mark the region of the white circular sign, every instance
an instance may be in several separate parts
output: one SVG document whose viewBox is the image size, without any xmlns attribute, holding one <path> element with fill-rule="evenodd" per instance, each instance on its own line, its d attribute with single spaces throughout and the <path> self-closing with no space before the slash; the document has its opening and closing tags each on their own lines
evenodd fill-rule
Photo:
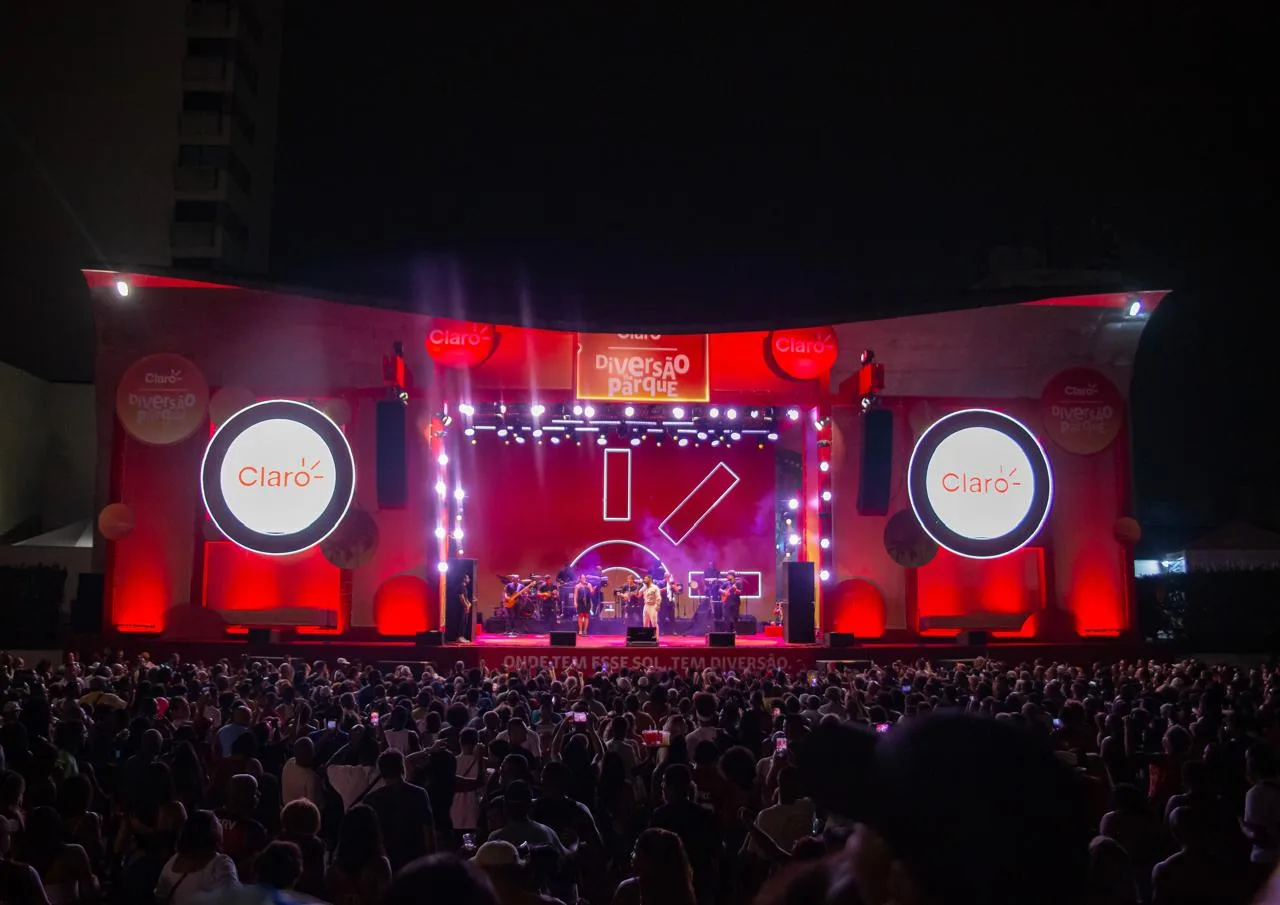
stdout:
<svg viewBox="0 0 1280 905">
<path fill-rule="evenodd" d="M 313 406 L 289 400 L 273 400 L 248 406 L 224 421 L 208 444 L 201 470 L 202 491 L 209 515 L 224 536 L 248 550 L 269 555 L 284 555 L 300 552 L 324 540 L 342 521 L 354 496 L 354 458 L 341 428 Z"/>
<path fill-rule="evenodd" d="M 926 478 L 926 493 L 936 516 L 951 529 L 966 537 L 985 540 L 1004 536 L 1016 528 L 1027 515 L 1033 500 L 1034 481 L 1029 460 L 1017 443 L 1004 433 L 985 427 L 969 427 L 951 434 L 940 442 L 929 460 Z"/>
<path fill-rule="evenodd" d="M 1002 413 L 980 409 L 969 409 L 949 414 L 926 429 L 915 446 L 908 469 L 908 488 L 913 512 L 928 535 L 943 548 L 970 558 L 992 558 L 1006 555 L 1029 542 L 1040 531 L 1048 514 L 1052 497 L 1052 476 L 1047 456 L 1036 438 L 1022 423 Z"/>
<path fill-rule="evenodd" d="M 313 524 L 327 509 L 335 493 L 333 456 L 323 438 L 312 428 L 297 421 L 276 418 L 256 423 L 244 430 L 229 445 L 220 470 L 220 484 L 223 498 L 232 514 L 249 530 L 266 535 L 288 535 L 298 533 Z"/>
</svg>

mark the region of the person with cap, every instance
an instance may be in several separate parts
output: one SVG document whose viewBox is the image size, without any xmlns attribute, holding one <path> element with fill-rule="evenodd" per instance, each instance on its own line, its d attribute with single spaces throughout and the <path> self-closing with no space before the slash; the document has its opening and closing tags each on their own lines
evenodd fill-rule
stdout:
<svg viewBox="0 0 1280 905">
<path fill-rule="evenodd" d="M 472 862 L 486 874 L 492 884 L 500 905 L 565 905 L 561 900 L 544 894 L 536 888 L 534 875 L 526 859 L 521 858 L 518 848 L 509 841 L 491 839 L 479 847 Z"/>
<path fill-rule="evenodd" d="M 503 805 L 505 824 L 502 828 L 490 834 L 490 840 L 505 841 L 517 845 L 546 846 L 562 856 L 570 855 L 570 850 L 565 847 L 553 829 L 532 819 L 533 800 L 532 789 L 525 780 L 516 780 L 508 785 L 503 796 Z"/>
</svg>

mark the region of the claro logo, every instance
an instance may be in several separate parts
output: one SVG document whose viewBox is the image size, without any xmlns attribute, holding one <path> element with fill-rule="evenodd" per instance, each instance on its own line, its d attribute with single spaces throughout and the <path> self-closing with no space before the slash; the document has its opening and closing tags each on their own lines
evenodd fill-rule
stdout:
<svg viewBox="0 0 1280 905">
<path fill-rule="evenodd" d="M 468 331 L 450 329 L 438 327 L 429 331 L 427 339 L 429 345 L 445 347 L 478 347 L 490 341 L 492 337 L 492 328 L 487 325 L 476 325 L 475 329 Z"/>
<path fill-rule="evenodd" d="M 827 333 L 817 337 L 806 337 L 783 333 L 775 335 L 773 346 L 776 352 L 783 354 L 818 355 L 823 355 L 830 349 L 835 349 L 835 338 L 833 333 Z"/>
<path fill-rule="evenodd" d="M 1096 383 L 1091 383 L 1085 386 L 1080 386 L 1068 385 L 1064 387 L 1064 395 L 1076 398 L 1089 398 L 1098 395 L 1101 390 Z"/>
<path fill-rule="evenodd" d="M 270 469 L 263 465 L 247 465 L 239 469 L 238 480 L 242 487 L 274 488 L 306 488 L 314 481 L 324 480 L 324 475 L 319 473 L 319 459 L 309 465 L 303 457 L 298 470 L 283 470 Z"/>
<path fill-rule="evenodd" d="M 165 373 L 147 372 L 144 379 L 146 384 L 151 385 L 164 386 L 175 385 L 181 382 L 184 373 L 179 369 L 175 368 Z"/>
<path fill-rule="evenodd" d="M 1006 475 L 1004 466 L 1000 466 L 996 475 L 979 475 L 962 472 L 946 472 L 940 480 L 944 492 L 951 493 L 986 495 L 990 494 L 1001 495 L 1007 494 L 1011 488 L 1021 486 L 1021 481 L 1016 479 L 1018 471 L 1018 466 L 1011 467 Z"/>
</svg>

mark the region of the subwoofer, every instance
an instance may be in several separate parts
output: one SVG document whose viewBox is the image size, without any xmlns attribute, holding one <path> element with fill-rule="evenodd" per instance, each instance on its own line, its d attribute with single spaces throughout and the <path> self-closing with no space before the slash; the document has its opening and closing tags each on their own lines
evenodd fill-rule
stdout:
<svg viewBox="0 0 1280 905">
<path fill-rule="evenodd" d="M 811 644 L 815 642 L 815 570 L 813 562 L 787 562 L 786 567 L 787 591 L 787 612 L 785 620 L 785 636 L 788 643 Z"/>
</svg>

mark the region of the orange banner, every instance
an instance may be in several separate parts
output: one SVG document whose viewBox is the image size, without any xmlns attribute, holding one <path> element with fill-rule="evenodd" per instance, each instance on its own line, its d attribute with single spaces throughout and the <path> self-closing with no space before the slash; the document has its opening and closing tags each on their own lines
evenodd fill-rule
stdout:
<svg viewBox="0 0 1280 905">
<path fill-rule="evenodd" d="M 709 398 L 708 335 L 601 334 L 579 333 L 575 373 L 576 396 L 580 399 L 626 402 L 706 402 Z"/>
</svg>

